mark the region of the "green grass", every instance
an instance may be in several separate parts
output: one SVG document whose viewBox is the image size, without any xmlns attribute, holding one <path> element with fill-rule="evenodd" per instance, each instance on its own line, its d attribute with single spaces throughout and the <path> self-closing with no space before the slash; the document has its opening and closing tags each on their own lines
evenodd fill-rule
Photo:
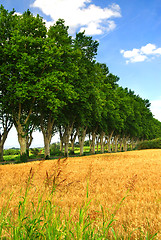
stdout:
<svg viewBox="0 0 161 240">
<path fill-rule="evenodd" d="M 6 161 L 14 161 L 12 162 L 16 161 L 20 161 L 20 155 L 4 155 L 3 157 L 5 162 Z"/>
<path fill-rule="evenodd" d="M 20 162 L 20 155 L 4 155 L 3 157 L 5 162 L 9 162 L 18 163 Z M 43 158 L 43 154 L 42 154 L 38 156 L 33 155 L 35 154 L 30 154 L 29 157 L 29 159 L 39 159 Z"/>
<path fill-rule="evenodd" d="M 44 149 L 42 148 L 32 148 L 34 149 L 30 149 L 29 157 L 29 161 L 31 159 L 42 159 L 44 156 Z M 6 155 L 6 153 L 3 157 L 5 162 L 9 161 L 7 162 L 19 163 L 20 161 L 20 155 Z M 59 151 L 54 154 L 52 150 L 51 153 L 50 159 L 57 159 L 64 156 L 64 148 L 62 153 Z M 69 149 L 69 156 L 80 156 L 80 149 L 78 146 L 74 148 L 74 153 L 70 154 L 71 150 L 72 150 L 70 146 Z M 84 150 L 83 156 L 84 154 L 84 156 L 88 155 L 92 155 L 91 151 L 89 146 L 84 146 L 83 150 Z M 97 146 L 95 146 L 95 154 L 101 154 L 101 148 L 99 144 L 98 148 L 98 152 L 97 150 Z M 106 153 L 108 149 L 106 145 L 105 148 L 105 153 Z M 39 153 L 40 154 L 37 154 L 37 150 Z M 40 152 L 40 150 L 41 151 L 41 155 Z M 58 150 L 57 148 L 56 150 Z"/>
</svg>

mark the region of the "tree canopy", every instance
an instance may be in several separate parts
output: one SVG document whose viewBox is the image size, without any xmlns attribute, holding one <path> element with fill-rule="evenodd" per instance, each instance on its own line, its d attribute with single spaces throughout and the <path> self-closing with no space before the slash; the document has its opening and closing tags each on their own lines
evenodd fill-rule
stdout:
<svg viewBox="0 0 161 240">
<path fill-rule="evenodd" d="M 92 144 L 95 144 L 96 137 L 100 138 L 101 150 L 103 153 L 105 141 L 109 143 L 109 151 L 111 151 L 111 141 L 115 142 L 115 151 L 117 151 L 117 143 L 127 151 L 127 144 L 131 142 L 132 146 L 137 140 L 146 139 L 152 139 L 161 136 L 161 123 L 154 118 L 150 110 L 150 105 L 149 100 L 143 99 L 127 88 L 124 88 L 118 85 L 119 77 L 110 73 L 106 64 L 97 62 L 96 57 L 99 44 L 84 32 L 77 33 L 75 37 L 71 37 L 68 33 L 68 28 L 65 24 L 64 20 L 60 19 L 48 29 L 42 19 L 39 15 L 35 16 L 28 10 L 21 15 L 16 15 L 14 10 L 9 12 L 1 4 L 0 11 L 0 95 L 1 99 L 0 104 L 0 122 L 1 126 L 0 141 L 0 147 L 1 159 L 3 159 L 3 147 L 9 131 L 13 124 L 16 128 L 20 145 L 22 161 L 27 159 L 27 149 L 31 143 L 32 139 L 31 135 L 34 128 L 39 129 L 42 133 L 44 138 L 45 154 L 45 158 L 50 157 L 50 143 L 55 131 L 59 131 L 62 145 L 65 144 L 65 153 L 68 154 L 68 146 L 70 138 L 76 140 L 72 136 L 78 136 L 81 152 L 83 155 L 83 146 L 86 135 L 88 134 L 92 136 Z"/>
</svg>

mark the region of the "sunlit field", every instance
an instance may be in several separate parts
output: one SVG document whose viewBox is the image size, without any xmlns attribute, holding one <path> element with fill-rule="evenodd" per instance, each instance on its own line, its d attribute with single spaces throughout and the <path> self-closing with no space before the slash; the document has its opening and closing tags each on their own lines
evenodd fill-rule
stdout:
<svg viewBox="0 0 161 240">
<path fill-rule="evenodd" d="M 0 229 L 0 237 L 4 239 L 108 239 L 161 239 L 161 154 L 161 150 L 143 150 L 136 151 L 96 155 L 56 160 L 30 162 L 30 163 L 3 165 L 0 166 L 0 206 L 1 210 Z"/>
</svg>

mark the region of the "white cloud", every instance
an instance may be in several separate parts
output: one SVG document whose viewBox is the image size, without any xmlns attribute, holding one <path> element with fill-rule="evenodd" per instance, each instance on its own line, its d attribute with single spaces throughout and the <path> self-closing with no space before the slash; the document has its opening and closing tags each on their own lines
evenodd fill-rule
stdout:
<svg viewBox="0 0 161 240">
<path fill-rule="evenodd" d="M 138 56 L 139 52 L 139 49 L 135 49 L 135 48 L 131 51 L 127 51 L 121 50 L 121 52 L 125 58 L 133 58 L 137 56 Z"/>
<path fill-rule="evenodd" d="M 16 12 L 15 11 L 14 15 L 22 16 L 22 13 Z"/>
<path fill-rule="evenodd" d="M 125 62 L 127 63 L 132 62 L 130 63 L 138 62 L 142 62 L 146 60 L 150 60 L 154 59 L 155 56 L 161 56 L 161 48 L 157 48 L 155 44 L 148 43 L 147 45 L 143 46 L 139 49 L 134 48 L 134 49 L 126 51 L 125 50 L 121 50 L 120 52 L 123 56 L 124 58 L 129 59 Z"/>
<path fill-rule="evenodd" d="M 159 99 L 150 101 L 151 103 L 151 107 L 150 108 L 155 118 L 159 120 L 160 122 L 161 120 L 161 96 Z"/>
<path fill-rule="evenodd" d="M 157 54 L 161 55 L 161 48 L 156 49 L 155 52 L 154 50 L 155 54 Z"/>
<path fill-rule="evenodd" d="M 86 31 L 86 34 L 93 35 L 97 35 L 105 33 L 110 31 L 114 29 L 116 26 L 115 22 L 110 19 L 121 17 L 120 9 L 119 5 L 115 4 L 113 4 L 107 7 L 103 8 L 94 4 L 92 4 L 92 0 L 39 0 L 35 0 L 31 7 L 37 7 L 42 10 L 43 13 L 50 16 L 52 20 L 53 21 L 47 22 L 47 26 L 51 25 L 57 20 L 60 18 L 64 19 L 67 26 L 69 26 L 70 34 L 72 34 L 81 29 Z"/>
<path fill-rule="evenodd" d="M 137 55 L 139 56 L 135 56 L 135 58 L 131 59 L 131 62 L 142 62 L 146 60 L 148 58 L 146 56 L 142 55 Z"/>
<path fill-rule="evenodd" d="M 98 35 L 103 33 L 103 29 L 100 25 L 98 21 L 98 24 L 95 20 L 95 22 L 90 22 L 86 27 L 82 27 L 80 28 L 80 32 L 85 31 L 86 34 L 89 35 L 93 35 L 94 32 L 96 36 L 97 35 Z"/>
</svg>

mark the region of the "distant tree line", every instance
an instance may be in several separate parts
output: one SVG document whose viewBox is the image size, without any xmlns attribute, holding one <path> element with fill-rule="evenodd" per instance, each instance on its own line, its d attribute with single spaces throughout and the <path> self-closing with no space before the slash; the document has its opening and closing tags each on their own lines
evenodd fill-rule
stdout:
<svg viewBox="0 0 161 240">
<path fill-rule="evenodd" d="M 132 147 L 138 140 L 145 139 L 152 139 L 161 136 L 161 123 L 154 118 L 150 110 L 150 104 L 148 100 L 143 99 L 127 88 L 123 88 L 118 85 L 118 77 L 110 73 L 108 67 L 104 64 L 96 62 L 95 58 L 97 54 L 98 42 L 93 40 L 91 36 L 86 36 L 84 32 L 79 32 L 73 39 L 68 33 L 68 27 L 64 25 L 64 20 L 60 19 L 51 27 L 47 29 L 43 20 L 39 15 L 35 16 L 28 10 L 20 16 L 15 14 L 14 10 L 9 12 L 1 4 L 0 11 L 0 109 L 0 122 L 1 126 L 0 143 L 0 159 L 3 160 L 3 147 L 8 134 L 13 124 L 17 131 L 18 139 L 20 146 L 21 159 L 24 161 L 28 158 L 29 148 L 33 140 L 32 135 L 33 131 L 38 130 L 42 132 L 44 140 L 45 158 L 50 157 L 50 145 L 51 139 L 57 131 L 60 135 L 60 147 L 62 151 L 65 147 L 65 155 L 68 155 L 68 147 L 70 141 L 74 152 L 74 143 L 77 135 L 79 141 L 80 153 L 82 156 L 85 137 L 89 134 L 91 140 L 92 152 L 95 153 L 95 145 L 96 137 L 100 139 L 101 151 L 103 154 L 105 142 L 109 143 L 109 153 L 111 150 L 111 140 L 112 138 L 117 152 L 118 143 L 126 152 L 127 148 L 127 143 L 131 142 Z"/>
</svg>

